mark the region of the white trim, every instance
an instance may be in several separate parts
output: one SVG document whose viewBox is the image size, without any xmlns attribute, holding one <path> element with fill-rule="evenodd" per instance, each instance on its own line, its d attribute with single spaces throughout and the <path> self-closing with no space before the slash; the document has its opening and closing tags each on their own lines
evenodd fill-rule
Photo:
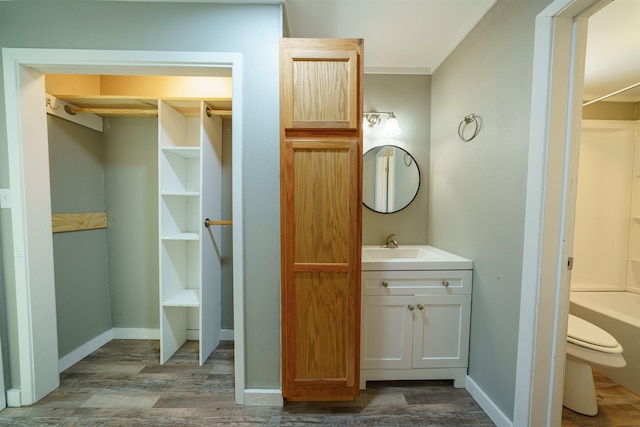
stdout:
<svg viewBox="0 0 640 427">
<path fill-rule="evenodd" d="M 565 263 L 572 250 L 574 197 L 575 150 L 581 117 L 581 100 L 586 40 L 586 17 L 611 0 L 556 0 L 537 16 L 535 30 L 528 168 L 518 350 L 513 425 L 560 425 L 561 418 L 564 360 L 568 307 L 569 277 Z"/>
<path fill-rule="evenodd" d="M 46 93 L 46 110 L 48 114 L 53 115 L 60 118 L 103 133 L 103 121 L 102 117 L 92 113 L 72 114 L 67 113 L 65 107 L 74 108 L 78 107 L 63 100 L 59 99 L 52 95 Z"/>
<path fill-rule="evenodd" d="M 246 383 L 245 373 L 246 369 L 245 346 L 244 301 L 244 270 L 245 266 L 244 253 L 244 212 L 242 192 L 243 184 L 242 164 L 243 160 L 243 131 L 242 120 L 237 120 L 235 113 L 232 125 L 233 142 L 232 147 L 232 180 L 233 184 L 232 205 L 232 220 L 234 225 L 232 229 L 233 255 L 233 296 L 234 318 L 234 352 L 235 400 L 236 404 L 245 404 L 244 390 Z M 232 74 L 233 108 L 242 111 L 242 102 L 244 98 L 243 86 L 244 76 L 242 55 L 238 55 L 235 59 Z"/>
<path fill-rule="evenodd" d="M 473 380 L 471 377 L 467 376 L 467 380 L 466 389 L 473 398 L 489 417 L 498 427 L 511 427 L 514 425 L 511 421 L 500 409 L 493 401 Z"/>
<path fill-rule="evenodd" d="M 224 341 L 234 341 L 234 330 L 232 329 L 221 329 L 220 339 Z"/>
<path fill-rule="evenodd" d="M 231 67 L 234 117 L 232 128 L 234 141 L 232 158 L 233 190 L 233 248 L 234 318 L 236 331 L 235 358 L 236 403 L 244 403 L 245 370 L 244 345 L 244 287 L 242 178 L 243 104 L 243 58 L 241 53 L 213 52 L 115 51 L 105 50 L 2 48 L 4 85 L 12 203 L 12 225 L 18 317 L 18 335 L 20 364 L 21 404 L 32 404 L 51 388 L 50 384 L 42 385 L 35 368 L 43 370 L 40 355 L 45 362 L 51 358 L 55 367 L 44 371 L 58 371 L 57 346 L 54 339 L 48 348 L 37 347 L 37 337 L 41 336 L 45 320 L 53 330 L 49 338 L 55 337 L 55 316 L 41 316 L 40 307 L 44 298 L 55 301 L 46 294 L 35 294 L 43 284 L 37 280 L 45 276 L 53 278 L 42 266 L 44 261 L 52 261 L 52 251 L 46 256 L 46 245 L 27 245 L 28 239 L 37 240 L 33 236 L 33 230 L 50 235 L 41 219 L 51 214 L 42 200 L 35 209 L 26 209 L 29 194 L 25 193 L 25 158 L 23 152 L 22 117 L 41 113 L 44 121 L 45 97 L 42 73 L 73 73 L 100 74 L 110 69 L 137 75 L 220 75 Z M 24 74 L 32 78 L 39 84 L 33 85 L 33 96 L 24 100 L 21 96 L 24 86 L 21 79 Z M 27 262 L 35 249 L 39 258 L 37 263 Z M 34 323 L 39 315 L 42 321 Z"/>
<path fill-rule="evenodd" d="M 41 219 L 50 215 L 50 190 L 34 175 L 41 174 L 48 177 L 49 166 L 47 150 L 41 150 L 42 139 L 46 142 L 46 117 L 44 99 L 44 80 L 42 75 L 24 68 L 15 49 L 2 48 L 7 140 L 11 197 L 13 260 L 17 314 L 17 347 L 19 363 L 18 369 L 21 405 L 30 405 L 59 386 L 57 348 L 57 338 L 51 228 Z M 32 114 L 27 124 L 23 125 L 22 116 Z M 31 154 L 27 157 L 25 151 Z"/>
<path fill-rule="evenodd" d="M 244 392 L 244 400 L 246 406 L 254 406 L 283 407 L 283 402 L 282 391 L 279 389 L 246 389 Z"/>
<path fill-rule="evenodd" d="M 101 334 L 82 345 L 61 358 L 59 360 L 58 364 L 60 373 L 72 366 L 113 339 L 113 330 L 111 329 Z"/>
<path fill-rule="evenodd" d="M 158 328 L 124 328 L 116 327 L 111 329 L 112 333 L 112 339 L 154 340 L 160 340 L 160 332 Z"/>
<path fill-rule="evenodd" d="M 230 329 L 220 329 L 220 340 L 230 341 L 234 341 L 234 330 Z M 199 341 L 199 329 L 187 329 L 187 340 L 192 340 Z M 153 339 L 159 339 L 159 329 L 158 332 L 158 337 Z M 136 339 L 145 339 L 143 338 L 133 338 Z"/>
<path fill-rule="evenodd" d="M 66 355 L 59 359 L 59 372 L 61 373 L 112 340 L 117 339 L 144 340 L 159 340 L 160 336 L 160 331 L 156 328 L 112 328 L 87 342 Z M 221 330 L 221 340 L 233 340 L 233 330 L 227 329 Z M 1 380 L 2 371 L 0 371 L 0 378 Z M 196 330 L 196 340 L 198 334 Z M 4 397 L 4 392 L 0 398 Z M 0 382 L 0 386 L 4 385 Z"/>
<path fill-rule="evenodd" d="M 21 405 L 21 390 L 19 389 L 9 389 L 6 393 L 7 406 L 10 407 L 20 407 Z"/>
<path fill-rule="evenodd" d="M 1 339 L 0 341 L 0 411 L 1 411 L 6 408 L 7 404 L 6 399 L 5 387 L 4 376 L 4 368 L 2 352 L 2 348 Z"/>
</svg>

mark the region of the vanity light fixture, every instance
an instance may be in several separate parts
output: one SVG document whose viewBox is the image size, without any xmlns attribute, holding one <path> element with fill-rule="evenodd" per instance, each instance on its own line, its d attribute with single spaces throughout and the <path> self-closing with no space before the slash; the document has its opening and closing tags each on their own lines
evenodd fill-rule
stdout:
<svg viewBox="0 0 640 427">
<path fill-rule="evenodd" d="M 399 135 L 401 133 L 401 129 L 399 126 L 398 120 L 393 112 L 367 112 L 363 114 L 363 131 L 365 135 L 369 134 L 373 128 L 379 125 L 383 122 L 383 118 L 386 117 L 384 124 L 383 134 L 390 137 Z"/>
</svg>

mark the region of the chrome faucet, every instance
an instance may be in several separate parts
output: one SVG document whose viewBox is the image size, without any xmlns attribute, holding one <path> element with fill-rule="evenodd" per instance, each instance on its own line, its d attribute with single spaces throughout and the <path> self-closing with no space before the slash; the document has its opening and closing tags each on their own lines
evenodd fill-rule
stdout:
<svg viewBox="0 0 640 427">
<path fill-rule="evenodd" d="M 386 248 L 396 248 L 399 246 L 397 241 L 395 239 L 395 234 L 391 234 L 386 238 L 386 242 L 385 243 L 381 245 L 381 247 Z"/>
</svg>

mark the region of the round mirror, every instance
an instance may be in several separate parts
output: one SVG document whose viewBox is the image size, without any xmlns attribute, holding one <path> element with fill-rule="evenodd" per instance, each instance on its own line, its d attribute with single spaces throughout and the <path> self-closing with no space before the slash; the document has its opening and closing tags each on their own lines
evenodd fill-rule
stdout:
<svg viewBox="0 0 640 427">
<path fill-rule="evenodd" d="M 366 207 L 376 212 L 383 213 L 392 213 L 400 211 L 410 204 L 416 197 L 420 184 L 420 171 L 415 159 L 404 149 L 391 145 L 385 145 L 372 148 L 363 155 L 363 202 Z"/>
</svg>

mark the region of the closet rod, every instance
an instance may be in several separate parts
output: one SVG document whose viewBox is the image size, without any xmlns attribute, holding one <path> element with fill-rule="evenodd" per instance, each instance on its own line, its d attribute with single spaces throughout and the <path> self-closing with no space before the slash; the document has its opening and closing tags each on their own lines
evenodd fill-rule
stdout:
<svg viewBox="0 0 640 427">
<path fill-rule="evenodd" d="M 583 108 L 584 107 L 597 102 L 616 95 L 626 91 L 634 88 L 640 86 L 640 82 L 638 82 L 634 84 L 627 87 L 614 92 L 603 96 L 588 102 L 582 104 Z"/>
<path fill-rule="evenodd" d="M 208 227 L 212 225 L 232 225 L 232 220 L 211 220 L 208 218 L 206 218 L 204 222 L 205 227 Z"/>
<path fill-rule="evenodd" d="M 212 115 L 229 116 L 233 115 L 232 114 L 232 110 L 214 109 L 208 106 L 206 108 L 206 113 L 208 117 L 212 117 Z"/>
<path fill-rule="evenodd" d="M 70 107 L 66 104 L 64 108 L 68 114 L 73 115 L 80 113 L 91 113 L 99 115 L 103 114 L 118 115 L 140 115 L 157 116 L 159 110 L 155 109 L 145 109 L 123 108 L 102 108 L 80 107 Z"/>
</svg>

